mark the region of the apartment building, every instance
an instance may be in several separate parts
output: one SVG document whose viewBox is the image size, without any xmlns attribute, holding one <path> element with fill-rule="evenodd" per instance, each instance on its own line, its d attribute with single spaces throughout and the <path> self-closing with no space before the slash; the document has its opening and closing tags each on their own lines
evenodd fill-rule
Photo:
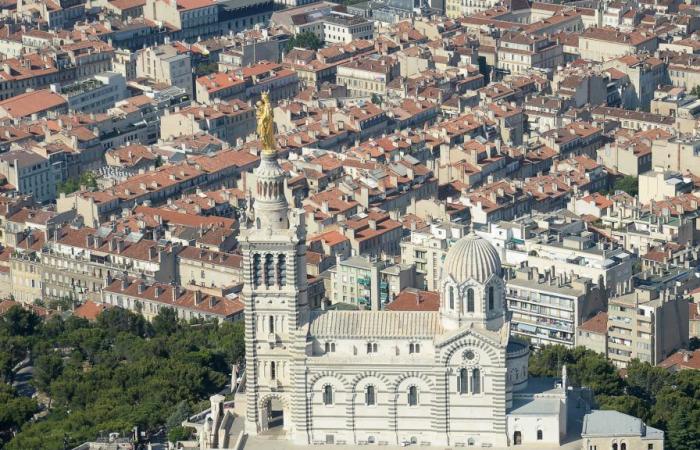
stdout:
<svg viewBox="0 0 700 450">
<path fill-rule="evenodd" d="M 229 290 L 235 286 L 243 283 L 242 268 L 242 257 L 238 255 L 199 248 L 192 246 L 187 246 L 177 255 L 179 280 L 182 285 L 189 288 L 202 289 L 210 288 L 225 291 Z"/>
<path fill-rule="evenodd" d="M 497 68 L 505 73 L 516 74 L 535 68 L 552 72 L 564 63 L 563 47 L 548 37 L 541 35 L 530 35 L 514 32 L 505 32 L 501 38 L 497 50 Z"/>
<path fill-rule="evenodd" d="M 657 50 L 659 41 L 657 35 L 653 33 L 644 31 L 636 31 L 624 32 L 612 27 L 593 27 L 585 30 L 579 37 L 579 50 L 581 58 L 583 59 L 601 62 L 631 54 L 637 54 L 645 51 L 652 53 Z"/>
<path fill-rule="evenodd" d="M 638 359 L 643 362 L 648 362 L 654 365 L 664 360 L 677 350 L 687 347 L 689 337 L 689 312 L 688 301 L 681 296 L 665 290 L 660 292 L 656 290 L 637 287 L 632 293 L 609 299 L 608 314 L 608 357 L 615 366 L 623 368 L 633 359 Z"/>
<path fill-rule="evenodd" d="M 185 321 L 200 320 L 234 321 L 243 319 L 244 305 L 238 298 L 232 299 L 206 294 L 199 290 L 186 290 L 177 285 L 158 283 L 147 283 L 140 279 L 121 276 L 116 278 L 111 277 L 107 278 L 105 287 L 102 291 L 101 300 L 102 304 L 120 307 L 142 315 L 150 322 L 163 308 L 170 308 L 174 310 L 178 318 Z"/>
<path fill-rule="evenodd" d="M 136 58 L 136 76 L 145 78 L 155 83 L 162 83 L 166 85 L 181 87 L 191 98 L 193 95 L 193 88 L 191 55 L 189 49 L 178 43 L 173 44 L 164 44 L 157 46 L 147 47 L 139 51 Z M 165 0 L 160 3 L 171 3 L 176 4 L 175 0 Z"/>
<path fill-rule="evenodd" d="M 400 70 L 400 66 L 397 60 L 389 56 L 370 55 L 366 57 L 360 58 L 341 65 L 337 69 L 336 82 L 346 87 L 350 96 L 361 97 L 371 97 L 373 94 L 382 96 L 387 94 L 387 86 L 395 77 L 399 76 Z"/>
<path fill-rule="evenodd" d="M 689 134 L 675 136 L 670 136 L 653 140 L 651 147 L 651 163 L 653 167 L 659 167 L 666 170 L 682 172 L 689 171 L 696 175 L 700 175 L 700 137 Z"/>
<path fill-rule="evenodd" d="M 56 199 L 56 182 L 53 169 L 48 158 L 46 158 L 34 152 L 21 149 L 23 150 L 13 150 L 0 154 L 0 175 L 4 176 L 8 183 L 20 194 L 32 195 L 35 201 L 42 203 Z"/>
<path fill-rule="evenodd" d="M 648 204 L 653 201 L 660 201 L 669 198 L 675 197 L 681 194 L 691 192 L 694 185 L 692 181 L 689 177 L 684 176 L 679 172 L 671 170 L 665 170 L 661 167 L 657 166 L 651 171 L 642 174 L 638 176 L 639 196 L 639 200 L 641 204 Z"/>
<path fill-rule="evenodd" d="M 526 338 L 535 346 L 554 345 L 562 345 L 570 347 L 576 346 L 576 329 L 585 321 L 592 317 L 597 313 L 606 309 L 606 295 L 591 279 L 550 269 L 540 273 L 538 269 L 525 266 L 511 272 L 507 280 L 506 298 L 511 315 L 511 332 Z"/>
<path fill-rule="evenodd" d="M 43 90 L 32 91 L 17 95 L 0 102 L 0 118 L 13 120 L 15 123 L 19 123 L 22 119 L 36 120 L 41 117 L 67 112 L 68 108 L 68 104 L 64 98 L 48 89 L 41 89 Z"/>
<path fill-rule="evenodd" d="M 55 230 L 39 253 L 41 265 L 42 298 L 52 299 L 69 298 L 83 300 L 94 297 L 105 285 L 105 281 L 109 275 L 114 276 L 126 272 L 129 276 L 149 280 L 169 283 L 177 280 L 176 256 L 180 249 L 180 245 L 164 244 L 145 238 L 141 233 L 124 233 L 108 227 L 90 228 L 92 227 L 75 228 L 64 226 Z"/>
<path fill-rule="evenodd" d="M 420 289 L 431 291 L 438 291 L 440 286 L 442 264 L 450 246 L 467 233 L 466 226 L 447 222 L 431 222 L 426 228 L 411 230 L 410 235 L 403 238 L 400 243 L 401 251 L 401 263 L 406 264 L 415 264 L 416 276 L 416 286 Z"/>
<path fill-rule="evenodd" d="M 233 99 L 227 102 L 216 102 L 211 105 L 202 105 L 194 104 L 186 108 L 178 109 L 172 112 L 168 111 L 160 118 L 161 139 L 168 140 L 183 136 L 189 136 L 204 132 L 216 137 L 230 144 L 236 144 L 240 141 L 244 141 L 248 136 L 255 132 L 256 121 L 254 108 L 239 99 Z"/>
<path fill-rule="evenodd" d="M 372 22 L 363 17 L 348 13 L 346 8 L 340 5 L 325 1 L 310 5 L 273 12 L 271 22 L 286 28 L 295 34 L 307 32 L 315 34 L 319 39 L 328 43 L 349 43 L 354 40 L 361 39 L 370 40 L 374 38 L 374 26 Z M 296 6 L 310 2 L 296 4 Z"/>
<path fill-rule="evenodd" d="M 393 264 L 388 261 L 372 259 L 364 256 L 352 256 L 344 260 L 337 259 L 336 265 L 330 269 L 330 289 L 327 290 L 329 299 L 332 304 L 340 303 L 347 304 L 363 309 L 370 309 L 375 310 L 382 309 L 396 297 L 405 288 L 414 286 L 415 278 L 414 265 Z"/>
<path fill-rule="evenodd" d="M 505 266 L 518 267 L 526 263 L 530 267 L 537 268 L 541 274 L 554 267 L 557 273 L 575 274 L 592 280 L 599 285 L 604 285 L 608 293 L 623 292 L 632 277 L 632 256 L 622 247 L 596 240 L 595 235 L 586 229 L 584 222 L 567 211 L 558 211 L 527 216 L 508 222 L 491 223 L 487 230 L 478 233 L 502 250 L 501 260 Z"/>
<path fill-rule="evenodd" d="M 633 55 L 627 55 L 607 62 L 601 67 L 606 68 L 613 68 L 627 75 L 631 88 L 625 89 L 622 95 L 621 107 L 630 110 L 640 109 L 649 112 L 651 100 L 654 98 L 655 92 L 659 86 L 665 83 L 667 74 L 664 61 L 656 57 L 632 54 Z"/>
<path fill-rule="evenodd" d="M 51 91 L 63 97 L 66 101 L 70 111 L 84 113 L 102 113 L 113 107 L 118 101 L 125 99 L 128 95 L 125 78 L 120 74 L 113 72 L 107 72 L 95 75 L 90 78 L 64 85 L 52 84 Z"/>
<path fill-rule="evenodd" d="M 402 227 L 401 222 L 391 219 L 388 214 L 377 211 L 372 211 L 368 213 L 361 213 L 349 218 L 340 224 L 340 230 L 350 241 L 353 255 L 367 255 L 377 257 L 381 255 L 398 255 L 400 252 L 400 243 L 402 232 Z"/>
</svg>

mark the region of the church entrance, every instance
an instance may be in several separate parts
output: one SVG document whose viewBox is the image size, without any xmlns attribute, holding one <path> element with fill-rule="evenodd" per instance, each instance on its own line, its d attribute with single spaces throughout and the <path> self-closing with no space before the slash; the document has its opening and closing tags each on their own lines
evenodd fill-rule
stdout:
<svg viewBox="0 0 700 450">
<path fill-rule="evenodd" d="M 261 432 L 266 435 L 273 436 L 277 435 L 282 436 L 285 432 L 285 421 L 283 404 L 280 399 L 273 397 L 264 402 L 261 412 Z"/>
</svg>

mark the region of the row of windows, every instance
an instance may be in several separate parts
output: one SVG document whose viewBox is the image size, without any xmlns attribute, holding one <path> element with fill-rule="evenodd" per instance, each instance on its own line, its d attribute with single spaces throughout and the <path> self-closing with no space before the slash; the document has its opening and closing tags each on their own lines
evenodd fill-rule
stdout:
<svg viewBox="0 0 700 450">
<path fill-rule="evenodd" d="M 406 404 L 409 406 L 418 406 L 419 402 L 419 397 L 418 388 L 415 386 L 410 386 L 406 394 Z M 334 403 L 334 391 L 332 385 L 324 385 L 322 395 L 323 404 L 327 406 L 332 406 Z M 364 403 L 368 406 L 376 406 L 376 390 L 374 386 L 368 385 L 365 389 Z"/>
<path fill-rule="evenodd" d="M 374 342 L 368 342 L 366 345 L 366 353 L 369 354 L 378 352 L 378 344 Z M 409 343 L 409 354 L 415 354 L 420 353 L 420 343 Z M 326 353 L 331 353 L 336 351 L 336 344 L 333 342 L 325 342 L 324 349 Z M 270 317 L 270 327 L 273 327 L 272 317 Z M 270 331 L 271 333 L 274 331 Z"/>
</svg>

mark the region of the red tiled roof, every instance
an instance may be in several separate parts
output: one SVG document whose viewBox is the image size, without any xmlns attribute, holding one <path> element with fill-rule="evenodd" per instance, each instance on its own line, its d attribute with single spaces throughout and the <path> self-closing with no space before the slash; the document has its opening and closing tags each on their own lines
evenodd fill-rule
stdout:
<svg viewBox="0 0 700 450">
<path fill-rule="evenodd" d="M 95 320 L 101 313 L 110 306 L 106 304 L 96 303 L 89 300 L 84 303 L 74 310 L 73 314 L 78 317 L 86 319 L 91 321 Z"/>
<path fill-rule="evenodd" d="M 407 288 L 400 292 L 393 302 L 387 305 L 386 309 L 390 311 L 439 311 L 440 299 L 438 292 L 428 291 L 423 291 L 412 288 Z"/>
<path fill-rule="evenodd" d="M 579 329 L 590 332 L 601 334 L 606 334 L 608 327 L 607 328 L 608 313 L 601 311 L 597 315 L 590 319 L 582 323 L 579 327 Z"/>
</svg>

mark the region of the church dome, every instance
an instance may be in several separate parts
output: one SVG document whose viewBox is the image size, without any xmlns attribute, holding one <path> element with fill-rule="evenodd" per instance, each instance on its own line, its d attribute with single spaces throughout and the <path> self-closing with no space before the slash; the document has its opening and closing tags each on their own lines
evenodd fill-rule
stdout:
<svg viewBox="0 0 700 450">
<path fill-rule="evenodd" d="M 496 248 L 487 241 L 472 232 L 467 235 L 456 242 L 449 250 L 444 261 L 443 269 L 443 273 L 451 275 L 454 280 L 458 283 L 463 283 L 470 279 L 483 283 L 493 274 L 500 274 L 501 266 L 501 262 Z"/>
</svg>

